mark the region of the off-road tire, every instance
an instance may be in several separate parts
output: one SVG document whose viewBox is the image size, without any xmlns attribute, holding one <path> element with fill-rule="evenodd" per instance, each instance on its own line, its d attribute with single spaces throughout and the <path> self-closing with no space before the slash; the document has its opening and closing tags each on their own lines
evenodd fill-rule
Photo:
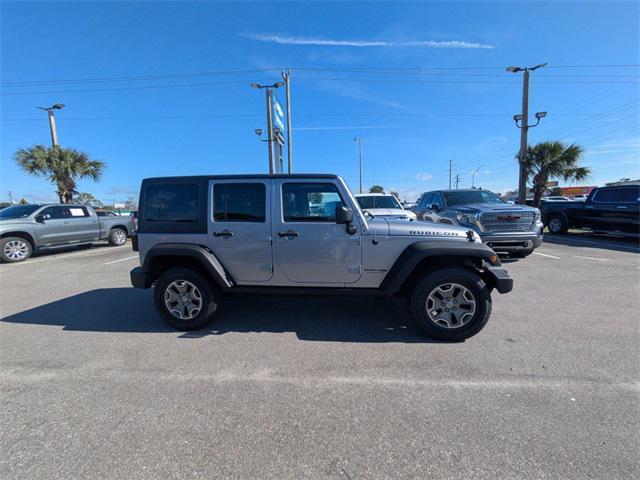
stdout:
<svg viewBox="0 0 640 480">
<path fill-rule="evenodd" d="M 108 238 L 108 243 L 113 246 L 121 246 L 125 244 L 127 240 L 127 232 L 120 228 L 112 228 L 109 233 Z"/>
<path fill-rule="evenodd" d="M 551 233 L 558 234 L 564 234 L 568 230 L 568 226 L 566 220 L 563 215 L 557 214 L 553 214 L 548 217 L 547 223 L 547 227 Z"/>
<path fill-rule="evenodd" d="M 461 341 L 471 337 L 481 331 L 486 324 L 490 316 L 492 306 L 489 288 L 479 276 L 468 270 L 461 268 L 438 269 L 428 274 L 414 286 L 409 299 L 410 313 L 417 326 L 430 338 L 447 341 Z M 473 296 L 475 301 L 475 312 L 470 320 L 462 326 L 457 328 L 446 328 L 432 321 L 427 312 L 427 300 L 432 291 L 439 286 L 450 283 L 461 285 L 467 289 Z"/>
<path fill-rule="evenodd" d="M 20 237 L 5 237 L 0 239 L 0 260 L 4 263 L 14 263 L 26 260 L 33 254 L 33 248 L 30 242 L 24 238 Z"/>
<path fill-rule="evenodd" d="M 173 327 L 179 330 L 189 331 L 202 329 L 211 323 L 220 304 L 221 296 L 217 288 L 211 285 L 210 282 L 197 272 L 189 268 L 173 268 L 164 272 L 156 282 L 154 289 L 154 300 L 157 311 L 164 321 Z M 202 304 L 200 310 L 193 318 L 187 319 L 181 319 L 171 313 L 165 301 L 165 294 L 168 288 L 175 282 L 180 282 L 185 281 L 196 287 L 199 292 Z"/>
</svg>

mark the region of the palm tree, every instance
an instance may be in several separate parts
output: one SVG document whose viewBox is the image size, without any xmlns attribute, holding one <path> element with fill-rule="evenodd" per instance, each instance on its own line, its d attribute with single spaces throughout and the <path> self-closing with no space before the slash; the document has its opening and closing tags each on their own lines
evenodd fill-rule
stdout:
<svg viewBox="0 0 640 480">
<path fill-rule="evenodd" d="M 90 159 L 86 153 L 70 148 L 63 148 L 59 146 L 46 147 L 42 145 L 36 145 L 30 148 L 17 150 L 14 157 L 19 166 L 28 173 L 40 176 L 46 177 L 57 186 L 57 193 L 59 197 L 60 203 L 72 203 L 74 193 L 77 193 L 76 186 L 76 180 L 82 178 L 89 178 L 98 181 L 105 166 L 104 162 Z"/>
<path fill-rule="evenodd" d="M 582 182 L 588 179 L 591 173 L 591 168 L 580 166 L 583 149 L 579 145 L 571 144 L 567 146 L 558 141 L 541 142 L 534 146 L 528 147 L 526 161 L 528 177 L 533 179 L 534 204 L 537 208 L 540 204 L 542 195 L 550 178 L 561 178 L 565 181 Z"/>
</svg>

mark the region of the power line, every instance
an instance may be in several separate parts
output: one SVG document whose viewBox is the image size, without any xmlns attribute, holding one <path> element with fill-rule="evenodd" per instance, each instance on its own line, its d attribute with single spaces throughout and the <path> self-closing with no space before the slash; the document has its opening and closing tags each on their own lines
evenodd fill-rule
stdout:
<svg viewBox="0 0 640 480">
<path fill-rule="evenodd" d="M 168 74 L 111 76 L 67 79 L 25 80 L 0 83 L 4 87 L 30 86 L 60 84 L 94 83 L 172 79 L 234 74 L 241 74 L 280 71 L 282 66 L 257 69 L 226 70 L 203 72 L 188 72 Z M 504 70 L 504 65 L 499 66 L 431 66 L 409 67 L 351 67 L 305 66 L 291 67 L 292 70 L 307 71 L 331 71 L 373 73 L 388 73 L 409 72 L 406 74 L 424 74 L 429 71 L 483 70 Z M 638 68 L 640 64 L 613 64 L 593 65 L 548 65 L 547 69 L 580 68 Z M 474 74 L 463 74 L 467 76 Z"/>
</svg>

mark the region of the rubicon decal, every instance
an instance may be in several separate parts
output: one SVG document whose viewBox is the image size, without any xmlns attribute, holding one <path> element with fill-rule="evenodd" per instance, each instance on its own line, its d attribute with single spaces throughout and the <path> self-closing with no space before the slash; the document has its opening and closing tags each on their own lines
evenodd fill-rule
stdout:
<svg viewBox="0 0 640 480">
<path fill-rule="evenodd" d="M 411 235 L 416 235 L 437 236 L 462 236 L 456 232 L 440 231 L 418 230 L 410 230 L 409 233 Z"/>
</svg>

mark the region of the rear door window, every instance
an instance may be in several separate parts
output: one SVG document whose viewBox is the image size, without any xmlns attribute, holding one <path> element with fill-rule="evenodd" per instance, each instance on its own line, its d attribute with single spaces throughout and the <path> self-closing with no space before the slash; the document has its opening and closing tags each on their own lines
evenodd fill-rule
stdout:
<svg viewBox="0 0 640 480">
<path fill-rule="evenodd" d="M 216 183 L 214 186 L 214 221 L 219 222 L 265 222 L 266 208 L 266 186 L 262 183 Z"/>
<path fill-rule="evenodd" d="M 199 187 L 195 184 L 182 184 L 164 185 L 159 184 L 155 185 L 149 185 L 146 190 L 144 218 L 146 222 L 164 222 L 187 223 L 194 223 L 198 221 L 199 201 Z"/>
<path fill-rule="evenodd" d="M 616 203 L 623 202 L 624 194 L 623 189 L 611 188 L 604 188 L 597 191 L 594 197 L 593 201 L 597 203 Z"/>
</svg>

